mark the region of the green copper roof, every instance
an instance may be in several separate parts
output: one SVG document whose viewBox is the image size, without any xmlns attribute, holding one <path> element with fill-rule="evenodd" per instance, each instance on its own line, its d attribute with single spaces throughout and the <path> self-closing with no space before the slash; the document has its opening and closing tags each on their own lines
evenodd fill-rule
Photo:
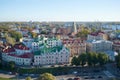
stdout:
<svg viewBox="0 0 120 80">
<path fill-rule="evenodd" d="M 50 39 L 51 41 L 54 40 L 59 40 L 57 38 L 53 37 L 54 38 L 50 38 L 46 39 L 49 41 Z"/>
<path fill-rule="evenodd" d="M 41 38 L 35 38 L 34 41 L 37 42 L 44 40 L 43 39 L 43 37 L 39 37 Z"/>
<path fill-rule="evenodd" d="M 40 49 L 42 50 L 36 51 L 35 50 L 34 55 L 40 55 L 48 53 L 52 53 L 58 51 L 58 53 L 61 49 L 62 51 L 63 46 L 59 46 L 50 48 L 47 48 L 45 45 L 44 48 Z"/>
</svg>

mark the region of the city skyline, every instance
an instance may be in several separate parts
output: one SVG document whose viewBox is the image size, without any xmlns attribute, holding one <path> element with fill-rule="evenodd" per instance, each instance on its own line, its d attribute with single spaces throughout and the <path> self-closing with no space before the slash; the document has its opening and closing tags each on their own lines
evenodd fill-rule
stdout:
<svg viewBox="0 0 120 80">
<path fill-rule="evenodd" d="M 120 21 L 120 15 L 119 17 L 120 12 L 119 10 L 120 4 L 119 6 L 120 1 L 118 0 L 89 0 L 91 1 L 85 0 L 1 0 L 0 3 L 0 11 L 1 9 L 0 18 L 0 22 L 9 21 L 43 21 Z"/>
</svg>

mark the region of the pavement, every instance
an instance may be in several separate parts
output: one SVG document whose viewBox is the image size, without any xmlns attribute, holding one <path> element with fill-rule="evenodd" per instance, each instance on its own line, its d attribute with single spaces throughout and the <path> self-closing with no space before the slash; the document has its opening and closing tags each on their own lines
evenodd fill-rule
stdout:
<svg viewBox="0 0 120 80">
<path fill-rule="evenodd" d="M 0 77 L 5 78 L 12 78 L 16 76 L 17 75 L 12 75 L 1 73 L 0 72 Z"/>
</svg>

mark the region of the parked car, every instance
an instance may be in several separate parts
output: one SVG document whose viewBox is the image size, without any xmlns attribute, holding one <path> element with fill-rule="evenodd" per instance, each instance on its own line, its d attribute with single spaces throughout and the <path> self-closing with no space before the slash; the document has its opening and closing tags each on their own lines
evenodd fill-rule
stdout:
<svg viewBox="0 0 120 80">
<path fill-rule="evenodd" d="M 74 78 L 74 80 L 80 80 L 80 78 L 76 78 L 78 77 Z"/>
<path fill-rule="evenodd" d="M 74 80 L 72 78 L 68 78 L 67 80 Z"/>
</svg>

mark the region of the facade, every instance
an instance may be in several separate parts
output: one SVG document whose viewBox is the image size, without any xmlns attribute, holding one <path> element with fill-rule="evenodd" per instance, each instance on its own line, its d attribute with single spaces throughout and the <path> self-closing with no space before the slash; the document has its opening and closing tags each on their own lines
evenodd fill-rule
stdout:
<svg viewBox="0 0 120 80">
<path fill-rule="evenodd" d="M 62 40 L 65 47 L 67 47 L 70 51 L 70 56 L 78 55 L 82 53 L 85 53 L 86 51 L 86 44 L 83 40 L 76 38 L 72 39 L 74 38 L 70 39 L 64 39 Z"/>
<path fill-rule="evenodd" d="M 53 64 L 68 64 L 69 62 L 69 57 L 70 53 L 69 55 L 69 50 L 62 46 L 53 47 L 51 48 L 47 48 L 45 45 L 44 48 L 41 49 L 41 50 L 34 52 L 34 63 L 32 64 L 36 65 L 40 65 Z"/>
<path fill-rule="evenodd" d="M 108 56 L 111 61 L 115 61 L 115 56 L 119 54 L 117 52 L 108 50 L 108 51 L 103 52 L 108 55 Z"/>
<path fill-rule="evenodd" d="M 112 50 L 112 44 L 114 44 L 110 41 L 102 40 L 96 40 L 98 41 L 94 40 L 90 40 L 92 41 L 87 41 L 87 51 L 90 52 L 101 52 L 109 50 Z"/>
<path fill-rule="evenodd" d="M 107 34 L 103 33 L 105 32 L 97 31 L 99 32 L 94 32 L 88 35 L 87 40 L 107 40 Z"/>
<path fill-rule="evenodd" d="M 25 40 L 25 42 L 23 38 L 23 44 L 17 44 L 13 46 L 15 47 L 10 48 L 12 47 L 9 47 L 3 50 L 2 55 L 2 60 L 8 62 L 13 61 L 16 63 L 14 64 L 21 65 L 39 65 L 54 64 L 65 64 L 69 63 L 69 61 L 70 53 L 68 49 L 62 45 L 62 41 L 55 38 L 47 38 L 43 37 L 39 37 L 33 40 L 29 39 L 31 40 Z M 27 46 L 29 47 L 26 47 Z"/>
<path fill-rule="evenodd" d="M 120 41 L 114 41 L 113 44 L 113 50 L 119 52 L 120 52 Z"/>
<path fill-rule="evenodd" d="M 40 43 L 41 42 L 39 46 L 39 50 L 34 51 L 34 60 L 33 65 L 38 65 L 53 64 L 65 64 L 69 63 L 69 58 L 70 54 L 68 49 L 63 46 L 61 40 L 59 40 L 55 38 L 49 38 L 43 39 L 41 38 L 43 37 L 39 38 L 38 43 L 40 39 Z"/>
<path fill-rule="evenodd" d="M 8 62 L 13 61 L 16 63 L 14 64 L 21 65 L 31 65 L 32 61 L 33 54 L 28 52 L 23 53 L 24 50 L 25 52 L 25 50 L 13 48 L 6 48 L 8 49 L 4 49 L 2 53 L 2 60 Z"/>
</svg>

